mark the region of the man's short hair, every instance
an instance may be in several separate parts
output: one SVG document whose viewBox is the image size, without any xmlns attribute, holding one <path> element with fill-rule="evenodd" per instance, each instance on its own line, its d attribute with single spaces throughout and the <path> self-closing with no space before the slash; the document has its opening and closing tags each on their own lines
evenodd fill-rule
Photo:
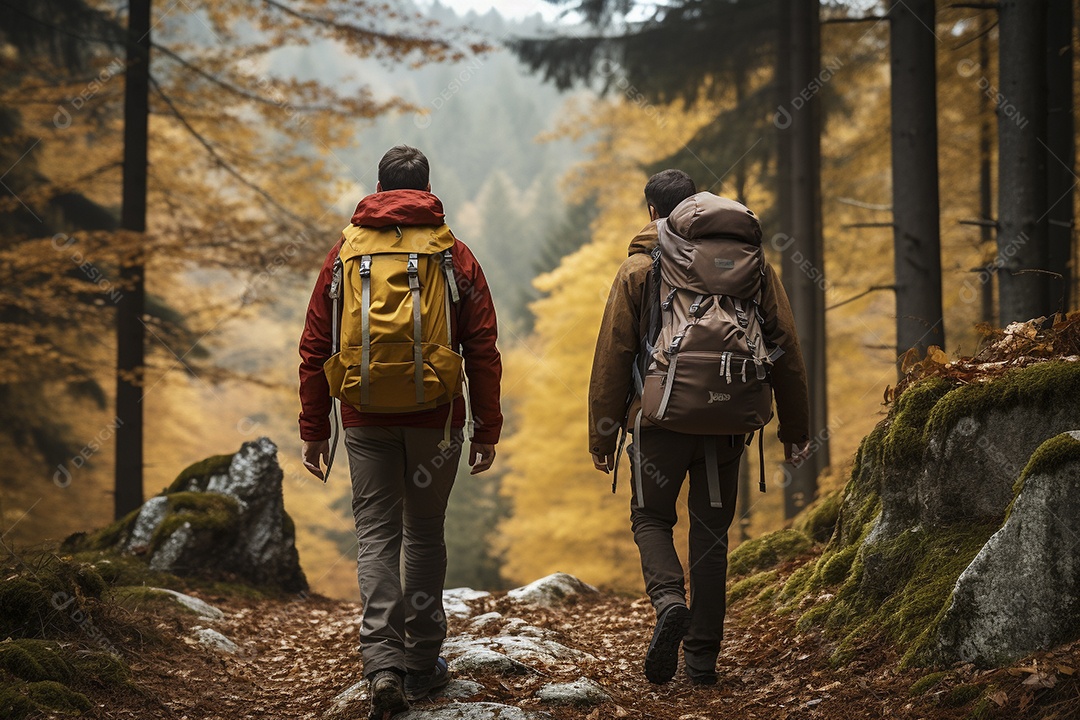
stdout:
<svg viewBox="0 0 1080 720">
<path fill-rule="evenodd" d="M 677 169 L 667 169 L 651 176 L 647 182 L 644 191 L 647 204 L 654 208 L 660 218 L 666 218 L 680 202 L 697 193 L 696 186 L 692 178 L 686 173 Z"/>
<path fill-rule="evenodd" d="M 394 190 L 403 189 L 426 190 L 429 184 L 429 164 L 427 159 L 421 151 L 408 145 L 396 145 L 386 152 L 380 161 L 378 168 L 378 180 L 383 190 Z"/>
</svg>

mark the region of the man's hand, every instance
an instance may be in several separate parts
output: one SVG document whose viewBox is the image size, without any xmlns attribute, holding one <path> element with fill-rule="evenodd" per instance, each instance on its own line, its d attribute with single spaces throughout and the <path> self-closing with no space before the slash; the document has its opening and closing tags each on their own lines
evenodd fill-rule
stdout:
<svg viewBox="0 0 1080 720">
<path fill-rule="evenodd" d="M 592 454 L 593 463 L 595 468 L 607 474 L 613 471 L 615 466 L 615 456 L 614 452 L 609 454 L 603 455 Z"/>
<path fill-rule="evenodd" d="M 475 475 L 484 472 L 490 468 L 496 455 L 495 444 L 471 442 L 469 450 L 469 464 L 471 467 L 470 475 Z"/>
<path fill-rule="evenodd" d="M 320 457 L 323 462 L 329 462 L 329 440 L 324 440 L 320 441 L 303 441 L 302 456 L 304 467 L 312 474 L 321 480 L 325 481 L 324 472 L 321 467 L 320 462 Z"/>
<path fill-rule="evenodd" d="M 787 463 L 797 466 L 808 459 L 810 455 L 810 443 L 807 441 L 801 444 L 794 444 L 784 443 L 785 455 L 785 459 Z"/>
</svg>

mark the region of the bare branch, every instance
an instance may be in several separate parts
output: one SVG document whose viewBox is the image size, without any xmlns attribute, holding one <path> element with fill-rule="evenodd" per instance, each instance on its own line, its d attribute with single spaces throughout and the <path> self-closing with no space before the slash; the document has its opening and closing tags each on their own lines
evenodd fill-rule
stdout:
<svg viewBox="0 0 1080 720">
<path fill-rule="evenodd" d="M 896 285 L 877 285 L 871 287 L 864 291 L 842 301 L 826 307 L 826 311 L 834 309 L 850 303 L 876 291 L 889 290 L 896 290 Z"/>
</svg>

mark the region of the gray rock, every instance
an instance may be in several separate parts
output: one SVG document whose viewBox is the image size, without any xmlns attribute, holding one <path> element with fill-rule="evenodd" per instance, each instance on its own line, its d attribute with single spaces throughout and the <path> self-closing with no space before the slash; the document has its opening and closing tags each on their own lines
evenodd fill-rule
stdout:
<svg viewBox="0 0 1080 720">
<path fill-rule="evenodd" d="M 454 617 L 463 618 L 472 616 L 474 612 L 468 602 L 486 598 L 491 596 L 491 592 L 475 590 L 470 588 L 454 588 L 444 590 L 443 595 L 444 614 L 448 617 Z"/>
<path fill-rule="evenodd" d="M 492 647 L 513 659 L 525 663 L 534 663 L 538 662 L 547 665 L 562 663 L 576 663 L 588 660 L 596 660 L 593 656 L 587 653 L 570 648 L 554 640 L 537 638 L 526 636 L 497 636 L 489 640 Z"/>
<path fill-rule="evenodd" d="M 443 690 L 438 693 L 438 697 L 456 700 L 471 698 L 484 691 L 484 687 L 481 683 L 470 680 L 460 679 L 452 679 Z"/>
<path fill-rule="evenodd" d="M 325 715 L 329 718 L 338 718 L 350 714 L 359 717 L 364 716 L 359 712 L 351 712 L 355 710 L 360 710 L 362 705 L 368 701 L 368 681 L 360 680 L 340 693 L 333 699 L 330 710 Z M 366 707 L 363 707 L 364 712 L 366 716 Z"/>
<path fill-rule="evenodd" d="M 219 609 L 198 598 L 169 589 L 163 588 L 150 588 L 151 591 L 167 597 L 195 613 L 200 617 L 207 620 L 220 620 L 226 615 Z"/>
<path fill-rule="evenodd" d="M 597 589 L 568 574 L 559 572 L 533 582 L 528 585 L 507 592 L 508 597 L 516 601 L 535 605 L 547 608 L 556 608 L 565 605 L 568 600 L 583 595 L 594 595 L 598 593 Z"/>
<path fill-rule="evenodd" d="M 221 573 L 240 577 L 254 584 L 269 586 L 292 592 L 306 591 L 308 584 L 299 563 L 293 523 L 285 512 L 282 488 L 283 473 L 277 461 L 277 447 L 266 437 L 244 444 L 229 462 L 227 471 L 223 472 L 220 465 L 188 479 L 164 494 L 147 500 L 119 547 L 122 551 L 147 552 L 150 569 L 179 575 Z M 182 509 L 174 508 L 170 499 L 177 492 L 213 494 L 229 498 L 227 506 L 235 509 L 235 521 L 227 522 L 232 515 L 223 515 L 220 502 L 215 509 L 193 508 L 190 499 Z M 202 512 L 208 522 L 185 522 L 151 547 L 152 540 L 162 524 L 174 511 L 197 515 Z"/>
<path fill-rule="evenodd" d="M 207 628 L 196 628 L 195 633 L 195 637 L 202 645 L 211 649 L 231 654 L 235 654 L 239 651 L 239 647 L 230 639 L 221 633 L 213 629 Z"/>
<path fill-rule="evenodd" d="M 544 720 L 551 717 L 547 713 L 535 711 L 524 710 L 517 707 L 487 702 L 476 703 L 452 703 L 429 710 L 412 710 L 406 713 L 395 716 L 394 720 Z"/>
<path fill-rule="evenodd" d="M 550 683 L 544 686 L 537 692 L 537 696 L 542 702 L 559 705 L 587 706 L 599 704 L 611 700 L 610 696 L 596 683 L 586 678 L 580 678 L 572 683 Z"/>
<path fill-rule="evenodd" d="M 163 496 L 156 496 L 145 502 L 141 508 L 128 539 L 124 546 L 124 551 L 131 553 L 142 553 L 148 549 L 154 532 L 164 518 L 168 511 L 168 499 Z"/>
<path fill-rule="evenodd" d="M 1036 651 L 1047 649 L 1080 637 L 1080 521 L 1080 460 L 1072 460 L 1044 472 L 1027 476 L 1005 525 L 993 535 L 956 583 L 951 604 L 939 628 L 939 643 L 947 658 L 987 666 L 1002 665 Z M 1054 443 L 1053 450 L 1080 451 L 1080 432 L 1073 431 L 1049 440 L 1037 452 Z"/>
<path fill-rule="evenodd" d="M 475 631 L 481 631 L 490 630 L 497 627 L 503 623 L 503 617 L 501 613 L 492 611 L 473 618 L 469 625 L 470 630 Z"/>
<path fill-rule="evenodd" d="M 520 675 L 532 673 L 532 669 L 520 662 L 502 653 L 493 650 L 482 648 L 473 648 L 450 660 L 450 669 L 457 673 L 486 672 L 504 675 Z"/>
<path fill-rule="evenodd" d="M 186 522 L 175 530 L 161 543 L 150 558 L 149 569 L 160 572 L 174 572 L 192 542 L 194 535 L 191 524 Z"/>
</svg>

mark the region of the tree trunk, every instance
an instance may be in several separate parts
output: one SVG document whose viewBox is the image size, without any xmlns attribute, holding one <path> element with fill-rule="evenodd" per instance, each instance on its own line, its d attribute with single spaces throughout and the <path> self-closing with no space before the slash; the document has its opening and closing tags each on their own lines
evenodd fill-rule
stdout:
<svg viewBox="0 0 1080 720">
<path fill-rule="evenodd" d="M 124 264 L 120 271 L 123 293 L 117 305 L 117 418 L 114 510 L 116 518 L 122 517 L 143 503 L 143 406 L 145 335 L 143 320 L 145 301 L 143 252 L 141 247 Z M 127 68 L 125 79 L 123 177 L 121 223 L 123 229 L 137 233 L 145 233 L 147 194 L 147 156 L 149 109 L 149 80 L 151 0 L 130 0 L 127 45 Z"/>
<path fill-rule="evenodd" d="M 1073 305 L 1073 276 L 1072 255 L 1074 228 L 1075 139 L 1074 132 L 1073 67 L 1073 0 L 1049 0 L 1047 31 L 1047 153 L 1047 196 L 1050 207 L 1047 218 L 1048 270 L 1061 277 L 1048 277 L 1047 309 L 1067 312 Z"/>
<path fill-rule="evenodd" d="M 778 78 L 781 105 L 788 115 L 776 124 L 780 130 L 779 151 L 782 158 L 778 163 L 780 193 L 779 198 L 784 207 L 780 215 L 791 238 L 783 240 L 782 277 L 790 297 L 807 370 L 811 410 L 810 431 L 821 439 L 828 421 L 825 356 L 824 269 L 821 215 L 820 162 L 821 113 L 818 87 L 820 71 L 820 0 L 781 0 L 781 43 L 779 47 Z M 822 440 L 820 448 L 798 468 L 789 468 L 791 480 L 785 488 L 785 516 L 791 518 L 816 497 L 818 472 L 829 464 L 828 440 Z M 803 268 L 813 268 L 813 276 Z"/>
<path fill-rule="evenodd" d="M 998 100 L 999 163 L 999 227 L 998 238 L 999 320 L 1002 325 L 1046 315 L 1050 309 L 1047 300 L 1049 296 L 1047 238 L 1047 152 L 1044 146 L 1047 124 L 1046 58 L 1047 0 L 1002 0 L 1000 4 L 999 59 L 1000 92 Z"/>
<path fill-rule="evenodd" d="M 986 91 L 978 90 L 979 144 L 979 218 L 985 222 L 993 220 L 992 150 L 994 117 Z M 995 273 L 987 269 L 980 272 L 977 279 L 980 283 L 980 320 L 990 326 L 995 326 L 994 283 Z M 984 77 L 988 77 L 990 61 L 990 21 L 985 16 L 978 29 L 982 34 L 979 40 L 979 65 Z M 984 223 L 980 228 L 980 250 L 988 268 L 992 268 L 995 255 L 993 227 Z"/>
<path fill-rule="evenodd" d="M 935 0 L 909 0 L 894 6 L 890 13 L 891 25 L 890 47 L 892 168 L 897 350 L 898 357 L 914 347 L 921 357 L 930 345 L 944 347 L 941 275 L 937 141 L 936 78 L 936 37 L 930 30 L 935 27 Z"/>
</svg>

